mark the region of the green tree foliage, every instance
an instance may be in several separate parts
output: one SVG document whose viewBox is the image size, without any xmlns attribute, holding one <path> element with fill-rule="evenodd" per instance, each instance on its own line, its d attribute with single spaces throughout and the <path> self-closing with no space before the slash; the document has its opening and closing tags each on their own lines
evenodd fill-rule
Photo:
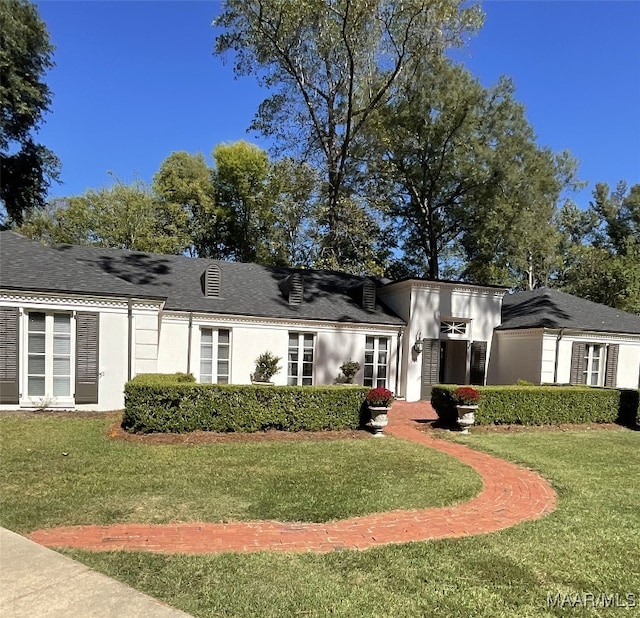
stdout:
<svg viewBox="0 0 640 618">
<path fill-rule="evenodd" d="M 53 66 L 52 55 L 53 49 L 45 25 L 39 17 L 36 7 L 25 0 L 3 0 L 0 4 L 0 132 L 0 198 L 6 219 L 10 222 L 21 223 L 25 214 L 33 209 L 43 207 L 48 187 L 59 175 L 59 161 L 50 150 L 34 141 L 33 134 L 42 123 L 44 114 L 51 104 L 51 92 L 43 80 L 46 71 Z"/>
<path fill-rule="evenodd" d="M 316 171 L 309 165 L 288 157 L 272 162 L 270 169 L 267 188 L 268 200 L 274 219 L 273 224 L 269 232 L 269 251 L 273 265 L 284 265 L 297 267 L 310 266 L 314 263 L 315 251 L 313 232 L 317 215 L 317 193 L 319 181 Z"/>
<path fill-rule="evenodd" d="M 231 144 L 220 144 L 215 147 L 213 153 L 215 164 L 213 175 L 213 184 L 216 203 L 225 214 L 227 225 L 226 251 L 228 257 L 237 261 L 267 263 L 269 254 L 268 237 L 275 217 L 269 207 L 267 190 L 270 162 L 267 153 L 255 145 L 242 140 Z"/>
<path fill-rule="evenodd" d="M 153 190 L 158 197 L 166 203 L 183 210 L 188 222 L 188 232 L 190 240 L 188 250 L 192 256 L 207 257 L 218 259 L 226 257 L 227 219 L 225 212 L 216 206 L 212 178 L 213 170 L 208 166 L 202 153 L 194 154 L 181 151 L 173 153 L 163 161 L 153 180 Z"/>
<path fill-rule="evenodd" d="M 158 200 L 146 185 L 138 181 L 129 185 L 118 181 L 112 187 L 88 191 L 83 195 L 60 200 L 45 211 L 36 212 L 26 220 L 20 231 L 27 236 L 51 244 L 66 243 L 80 245 L 91 245 L 168 254 L 179 254 L 184 252 L 189 243 L 186 213 L 178 206 Z"/>
<path fill-rule="evenodd" d="M 485 88 L 463 68 L 444 59 L 438 59 L 414 74 L 414 83 L 399 91 L 379 112 L 370 132 L 370 147 L 380 155 L 373 166 L 380 183 L 387 188 L 381 194 L 391 196 L 389 212 L 395 219 L 400 238 L 404 273 L 439 279 L 444 272 L 479 282 L 520 285 L 532 254 L 538 262 L 553 254 L 555 243 L 551 220 L 560 191 L 573 174 L 574 164 L 567 154 L 558 157 L 536 145 L 533 130 L 526 120 L 523 107 L 515 100 L 512 82 L 504 78 L 491 88 Z"/>
<path fill-rule="evenodd" d="M 216 24 L 223 29 L 216 42 L 216 53 L 234 52 L 235 70 L 238 75 L 254 74 L 273 93 L 261 103 L 252 127 L 275 141 L 276 147 L 310 161 L 318 170 L 323 181 L 321 192 L 323 209 L 319 214 L 318 224 L 323 231 L 319 259 L 321 264 L 331 268 L 351 269 L 352 238 L 358 228 L 351 227 L 353 208 L 362 208 L 354 184 L 361 166 L 355 154 L 359 137 L 374 112 L 400 83 L 412 83 L 414 70 L 429 57 L 442 54 L 446 48 L 460 44 L 463 36 L 479 27 L 483 17 L 476 6 L 464 8 L 461 0 L 407 0 L 403 2 L 359 0 L 228 0 Z M 357 219 L 371 218 L 370 213 L 362 210 Z M 356 244 L 371 240 L 362 237 Z"/>
<path fill-rule="evenodd" d="M 572 203 L 563 208 L 558 219 L 558 226 L 562 236 L 560 249 L 563 259 L 558 268 L 556 285 L 565 291 L 598 302 L 631 312 L 640 313 L 640 183 L 629 188 L 625 182 L 620 182 L 612 193 L 606 183 L 597 184 L 593 193 L 593 199 L 587 211 L 579 211 Z"/>
</svg>

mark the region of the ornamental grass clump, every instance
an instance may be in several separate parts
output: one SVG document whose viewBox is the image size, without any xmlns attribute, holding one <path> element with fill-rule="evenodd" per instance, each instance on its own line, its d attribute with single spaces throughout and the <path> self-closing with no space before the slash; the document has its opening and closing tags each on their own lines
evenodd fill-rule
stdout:
<svg viewBox="0 0 640 618">
<path fill-rule="evenodd" d="M 369 407 L 389 407 L 395 399 L 392 392 L 385 388 L 372 388 L 366 396 L 366 401 Z"/>
<path fill-rule="evenodd" d="M 464 386 L 456 388 L 452 395 L 453 400 L 456 405 L 478 405 L 481 397 L 480 392 L 472 387 Z"/>
</svg>

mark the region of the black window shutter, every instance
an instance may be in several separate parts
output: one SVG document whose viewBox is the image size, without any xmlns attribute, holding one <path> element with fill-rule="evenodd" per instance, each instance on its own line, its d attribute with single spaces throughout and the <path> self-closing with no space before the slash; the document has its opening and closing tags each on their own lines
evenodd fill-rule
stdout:
<svg viewBox="0 0 640 618">
<path fill-rule="evenodd" d="M 612 344 L 608 346 L 605 377 L 605 386 L 610 387 L 616 387 L 616 382 L 618 361 L 619 349 L 619 344 Z"/>
<path fill-rule="evenodd" d="M 570 384 L 583 384 L 585 379 L 584 375 L 585 365 L 584 363 L 586 350 L 586 343 L 574 342 L 572 346 L 571 364 L 570 373 Z"/>
<path fill-rule="evenodd" d="M 75 400 L 76 404 L 83 404 L 98 403 L 99 355 L 99 312 L 78 312 L 76 316 L 76 363 Z"/>
<path fill-rule="evenodd" d="M 431 395 L 432 386 L 438 382 L 439 376 L 440 344 L 440 339 L 424 339 L 422 353 L 422 378 L 421 399 L 429 399 Z"/>
<path fill-rule="evenodd" d="M 485 381 L 485 374 L 487 350 L 487 341 L 474 341 L 471 345 L 470 379 L 470 384 L 475 385 L 484 385 Z"/>
<path fill-rule="evenodd" d="M 19 404 L 19 309 L 12 307 L 0 307 L 0 404 Z"/>
</svg>

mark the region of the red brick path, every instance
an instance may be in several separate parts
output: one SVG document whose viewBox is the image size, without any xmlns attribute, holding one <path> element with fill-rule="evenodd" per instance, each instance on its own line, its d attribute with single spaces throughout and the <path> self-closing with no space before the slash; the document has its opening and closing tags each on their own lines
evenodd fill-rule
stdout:
<svg viewBox="0 0 640 618">
<path fill-rule="evenodd" d="M 394 403 L 387 432 L 399 438 L 409 440 L 450 455 L 470 466 L 483 477 L 483 491 L 469 502 L 456 506 L 386 512 L 327 523 L 284 523 L 273 521 L 239 522 L 222 524 L 210 523 L 187 523 L 160 525 L 120 524 L 106 526 L 77 526 L 34 531 L 30 536 L 32 540 L 49 547 L 69 547 L 93 550 L 121 550 L 200 554 L 235 551 L 304 551 L 325 552 L 343 549 L 363 549 L 386 544 L 428 540 L 493 532 L 525 521 L 537 519 L 553 511 L 556 505 L 556 494 L 547 482 L 538 474 L 492 456 L 475 451 L 461 445 L 433 438 L 418 429 L 414 419 L 434 419 L 433 412 L 428 403 L 409 404 L 399 401 Z"/>
</svg>

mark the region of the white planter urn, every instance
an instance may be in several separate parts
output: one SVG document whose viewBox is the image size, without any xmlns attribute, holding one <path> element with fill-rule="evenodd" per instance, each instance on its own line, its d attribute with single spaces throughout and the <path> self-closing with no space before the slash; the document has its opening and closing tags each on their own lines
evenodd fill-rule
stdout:
<svg viewBox="0 0 640 618">
<path fill-rule="evenodd" d="M 389 407 L 377 406 L 368 406 L 371 414 L 371 419 L 368 424 L 371 428 L 373 432 L 373 437 L 384 437 L 383 430 L 388 424 L 388 415 Z"/>
<path fill-rule="evenodd" d="M 469 433 L 469 427 L 475 425 L 475 414 L 478 408 L 478 405 L 457 405 L 457 412 L 458 416 L 457 423 L 461 430 L 461 433 Z"/>
</svg>

